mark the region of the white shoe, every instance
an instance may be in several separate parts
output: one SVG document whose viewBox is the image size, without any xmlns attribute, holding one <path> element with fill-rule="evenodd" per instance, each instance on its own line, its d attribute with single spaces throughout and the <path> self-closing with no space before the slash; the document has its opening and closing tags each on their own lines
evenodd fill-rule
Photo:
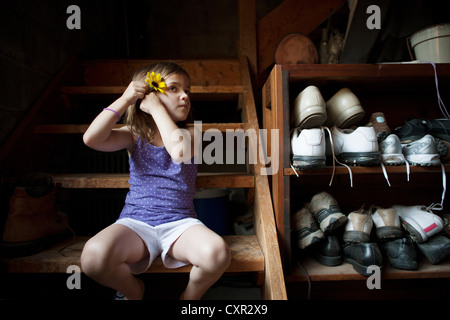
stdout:
<svg viewBox="0 0 450 320">
<path fill-rule="evenodd" d="M 323 125 L 327 117 L 326 108 L 326 104 L 318 88 L 314 86 L 309 86 L 299 93 L 294 102 L 293 113 L 291 118 L 292 126 L 295 127 L 300 127 L 301 129 L 308 128 L 317 128 Z"/>
<path fill-rule="evenodd" d="M 408 206 L 394 205 L 393 207 L 397 212 L 400 217 L 402 225 L 411 236 L 414 241 L 418 243 L 423 243 L 430 237 L 438 233 L 442 230 L 444 225 L 442 219 L 437 215 L 432 212 L 430 207 L 420 206 L 421 205 L 413 206 Z"/>
<path fill-rule="evenodd" d="M 426 166 L 432 166 L 441 164 L 440 157 L 436 148 L 434 137 L 428 134 L 420 139 L 412 142 L 408 144 L 404 145 L 402 150 L 404 155 L 406 159 L 411 165 Z"/>
<path fill-rule="evenodd" d="M 339 128 L 348 128 L 352 126 L 358 125 L 358 124 L 365 114 L 360 102 L 356 95 L 348 88 L 343 88 L 330 98 L 326 103 L 327 118 L 326 125 L 327 127 L 335 126 Z"/>
<path fill-rule="evenodd" d="M 305 129 L 301 130 L 297 128 L 293 133 L 291 140 L 292 160 L 293 168 L 302 170 L 313 169 L 320 169 L 325 166 L 326 158 L 325 153 L 326 145 L 324 132 L 322 128 Z"/>
<path fill-rule="evenodd" d="M 359 127 L 355 130 L 351 129 L 341 129 L 334 126 L 331 131 L 333 140 L 334 152 L 338 160 L 348 165 L 372 166 L 380 164 L 380 154 L 376 134 L 373 127 Z"/>
</svg>

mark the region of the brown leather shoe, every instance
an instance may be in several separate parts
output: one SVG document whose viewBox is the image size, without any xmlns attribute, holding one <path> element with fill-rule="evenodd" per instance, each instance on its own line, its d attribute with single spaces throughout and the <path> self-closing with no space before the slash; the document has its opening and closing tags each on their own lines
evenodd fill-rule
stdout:
<svg viewBox="0 0 450 320">
<path fill-rule="evenodd" d="M 4 256 L 20 256 L 29 255 L 41 251 L 58 240 L 67 235 L 68 227 L 68 219 L 66 215 L 58 210 L 55 204 L 57 191 L 58 187 L 52 184 L 50 191 L 41 196 L 37 196 L 25 187 L 17 187 L 10 201 L 8 217 L 5 223 L 1 247 Z"/>
</svg>

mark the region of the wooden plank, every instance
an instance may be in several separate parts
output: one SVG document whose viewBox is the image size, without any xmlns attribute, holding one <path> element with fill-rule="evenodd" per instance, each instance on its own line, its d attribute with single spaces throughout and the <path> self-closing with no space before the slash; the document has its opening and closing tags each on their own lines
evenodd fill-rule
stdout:
<svg viewBox="0 0 450 320">
<path fill-rule="evenodd" d="M 189 73 L 191 80 L 191 86 L 209 86 L 232 85 L 237 85 L 241 84 L 240 75 L 239 61 L 235 59 L 204 59 L 200 60 L 172 60 L 177 63 L 185 69 Z M 127 85 L 131 80 L 133 73 L 140 68 L 161 60 L 122 60 L 87 60 L 83 63 L 84 69 L 84 81 L 86 86 L 108 86 Z M 111 65 L 115 66 L 112 69 Z"/>
<path fill-rule="evenodd" d="M 330 281 L 353 280 L 367 280 L 367 277 L 357 273 L 349 263 L 343 263 L 337 266 L 326 266 L 321 264 L 312 258 L 307 258 L 301 262 L 302 266 L 305 268 L 311 281 Z M 439 264 L 433 265 L 425 259 L 419 261 L 419 265 L 418 270 L 402 270 L 391 267 L 389 264 L 385 264 L 381 270 L 383 279 L 409 279 L 432 278 L 450 278 L 450 260 L 443 261 Z M 307 277 L 303 270 L 296 266 L 291 267 L 293 271 L 289 276 L 285 277 L 287 281 L 307 281 Z"/>
<path fill-rule="evenodd" d="M 126 86 L 63 86 L 60 91 L 65 94 L 72 95 L 92 95 L 115 94 L 122 94 L 126 90 Z M 213 86 L 197 85 L 191 85 L 191 93 L 194 94 L 223 93 L 221 94 L 236 94 L 241 93 L 243 89 L 242 85 L 217 85 Z"/>
<path fill-rule="evenodd" d="M 331 12 L 336 10 L 347 1 L 343 0 L 324 0 L 320 1 L 312 0 L 305 0 L 301 1 L 295 0 L 284 0 L 279 6 L 259 21 L 257 25 L 258 63 L 258 69 L 260 74 L 274 63 L 274 54 L 276 47 L 282 38 L 288 34 L 295 32 L 307 35 L 327 19 Z"/>
<path fill-rule="evenodd" d="M 251 75 L 256 75 L 258 72 L 257 54 L 256 31 L 256 7 L 255 0 L 239 0 L 238 3 L 239 25 L 239 55 L 247 58 L 249 63 L 249 67 Z"/>
<path fill-rule="evenodd" d="M 61 184 L 62 187 L 67 188 L 79 189 L 86 188 L 118 188 L 129 189 L 129 173 L 119 174 L 105 174 L 95 173 L 93 174 L 53 174 L 54 182 Z M 205 174 L 199 173 L 197 177 L 196 186 L 198 188 L 253 188 L 255 184 L 253 175 L 248 174 L 236 174 L 232 173 L 228 174 Z"/>
<path fill-rule="evenodd" d="M 90 124 L 40 124 L 35 126 L 34 125 L 33 133 L 38 134 L 84 134 L 88 128 Z M 213 129 L 222 132 L 226 132 L 228 129 L 233 131 L 241 129 L 245 131 L 249 126 L 245 123 L 202 123 L 202 132 Z M 114 128 L 119 128 L 125 125 L 122 124 L 117 124 Z M 190 126 L 194 124 L 187 124 Z"/>
<path fill-rule="evenodd" d="M 255 176 L 254 222 L 256 236 L 263 252 L 265 259 L 264 288 L 264 293 L 265 299 L 278 300 L 287 300 L 287 295 L 284 278 L 282 263 L 280 255 L 280 249 L 278 244 L 276 226 L 268 181 L 264 166 L 261 162 L 257 162 L 254 166 L 253 172 Z M 241 58 L 241 66 L 242 78 L 244 86 L 244 112 L 250 126 L 255 132 L 259 132 L 259 128 L 253 95 L 251 81 L 246 58 Z M 262 150 L 261 143 L 257 147 L 249 150 L 255 154 L 261 154 Z"/>
<path fill-rule="evenodd" d="M 0 262 L 3 266 L 2 269 L 9 273 L 66 273 L 69 266 L 76 265 L 81 268 L 80 259 L 81 253 L 85 244 L 89 237 L 77 237 L 60 243 L 42 252 L 30 256 L 10 259 L 1 259 Z M 257 272 L 264 271 L 264 257 L 259 247 L 257 240 L 255 236 L 239 236 L 232 235 L 223 237 L 230 247 L 232 257 L 230 265 L 225 272 Z M 192 266 L 187 266 L 175 269 L 169 269 L 165 268 L 159 256 L 146 272 L 149 273 L 164 273 L 168 272 L 172 273 L 189 272 Z"/>
</svg>

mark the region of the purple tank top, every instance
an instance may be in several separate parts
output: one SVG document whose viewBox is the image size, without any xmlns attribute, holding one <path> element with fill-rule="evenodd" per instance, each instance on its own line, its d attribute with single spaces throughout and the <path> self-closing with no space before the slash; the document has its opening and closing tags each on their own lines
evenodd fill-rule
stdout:
<svg viewBox="0 0 450 320">
<path fill-rule="evenodd" d="M 129 180 L 130 188 L 125 201 L 125 205 L 120 215 L 119 219 L 129 217 L 144 222 L 152 226 L 179 220 L 189 217 L 196 217 L 193 202 L 193 197 L 196 190 L 195 185 L 197 173 L 197 166 L 191 158 L 192 163 L 177 163 L 173 162 L 171 157 L 165 147 L 156 147 L 149 143 L 145 144 L 141 143 L 138 137 L 133 151 L 129 159 L 130 169 L 130 178 Z"/>
</svg>

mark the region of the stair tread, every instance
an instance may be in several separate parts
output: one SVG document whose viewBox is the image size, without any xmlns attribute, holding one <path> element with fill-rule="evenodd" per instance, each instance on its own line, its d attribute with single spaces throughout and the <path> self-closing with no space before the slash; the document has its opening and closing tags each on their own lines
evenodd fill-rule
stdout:
<svg viewBox="0 0 450 320">
<path fill-rule="evenodd" d="M 80 174 L 57 174 L 53 175 L 54 181 L 56 183 L 60 183 L 62 187 L 67 188 L 129 188 L 129 173 L 82 173 Z M 247 173 L 198 173 L 196 184 L 197 188 L 254 188 L 254 175 Z"/>
<path fill-rule="evenodd" d="M 122 94 L 125 90 L 127 86 L 87 86 L 81 85 L 79 86 L 65 86 L 61 87 L 61 92 L 65 94 L 79 95 L 100 94 Z M 243 85 L 214 85 L 210 86 L 196 85 L 192 85 L 190 89 L 192 94 L 209 93 L 227 93 L 234 94 L 243 92 Z"/>
<path fill-rule="evenodd" d="M 0 262 L 8 273 L 66 273 L 69 266 L 74 265 L 80 266 L 80 256 L 83 248 L 89 237 L 75 237 L 60 243 L 46 250 L 36 254 L 24 257 L 5 259 L 1 259 Z M 257 272 L 264 271 L 264 257 L 255 235 L 228 235 L 223 237 L 230 247 L 232 257 L 230 265 L 225 272 Z M 158 256 L 146 273 L 176 273 L 189 272 L 192 266 L 190 265 L 175 269 L 166 269 Z"/>
</svg>

